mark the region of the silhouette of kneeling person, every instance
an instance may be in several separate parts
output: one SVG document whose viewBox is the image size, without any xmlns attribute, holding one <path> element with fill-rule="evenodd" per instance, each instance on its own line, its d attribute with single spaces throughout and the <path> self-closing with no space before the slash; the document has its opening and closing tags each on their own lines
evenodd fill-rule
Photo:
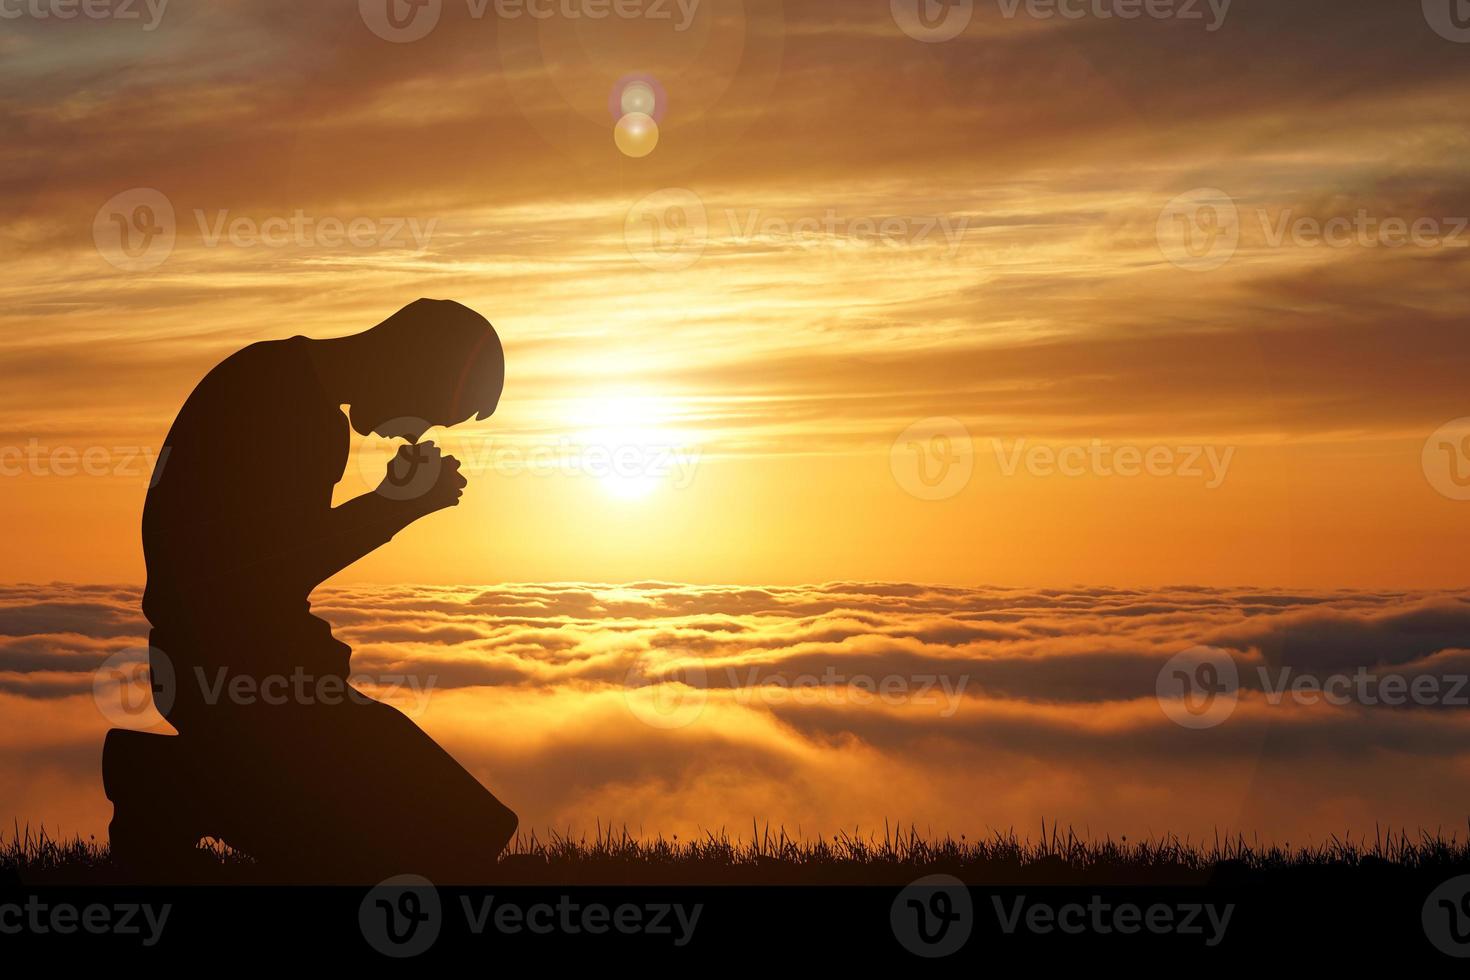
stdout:
<svg viewBox="0 0 1470 980">
<path fill-rule="evenodd" d="M 457 461 L 429 443 L 401 447 L 379 488 L 333 508 L 332 495 L 349 459 L 349 421 L 356 432 L 417 442 L 427 429 L 489 416 L 499 404 L 505 363 L 497 334 L 483 317 L 456 302 L 419 300 L 366 332 L 327 341 L 299 337 L 253 344 L 224 360 L 202 380 L 183 406 L 169 434 L 144 510 L 143 539 L 148 578 L 142 607 L 149 621 L 154 700 L 178 737 L 112 731 L 104 751 L 104 783 L 115 810 L 110 830 L 114 856 L 124 866 L 160 871 L 190 859 L 200 838 L 214 837 L 255 858 L 276 877 L 323 882 L 372 882 L 411 872 L 441 882 L 490 880 L 498 855 L 515 831 L 517 817 L 406 716 L 348 685 L 350 648 L 332 635 L 330 624 L 312 614 L 308 596 L 318 585 L 429 515 L 457 504 L 466 484 Z"/>
</svg>

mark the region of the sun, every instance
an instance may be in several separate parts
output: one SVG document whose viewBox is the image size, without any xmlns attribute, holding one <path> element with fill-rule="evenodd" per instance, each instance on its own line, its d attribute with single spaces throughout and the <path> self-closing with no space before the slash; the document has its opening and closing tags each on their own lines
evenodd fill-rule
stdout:
<svg viewBox="0 0 1470 980">
<path fill-rule="evenodd" d="M 665 481 L 662 477 L 653 475 L 624 475 L 613 473 L 599 478 L 603 488 L 609 495 L 622 500 L 638 500 L 646 498 L 663 485 Z"/>
<path fill-rule="evenodd" d="M 666 424 L 673 412 L 667 399 L 644 394 L 617 393 L 579 400 L 574 411 L 577 427 L 575 438 L 580 455 L 576 463 L 579 474 L 595 479 L 604 491 L 613 498 L 630 501 L 645 499 L 673 481 L 687 456 L 675 431 Z"/>
</svg>

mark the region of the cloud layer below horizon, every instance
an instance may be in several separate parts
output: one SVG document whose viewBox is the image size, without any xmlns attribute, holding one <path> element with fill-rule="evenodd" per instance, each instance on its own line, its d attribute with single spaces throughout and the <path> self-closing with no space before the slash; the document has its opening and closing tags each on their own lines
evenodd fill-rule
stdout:
<svg viewBox="0 0 1470 980">
<path fill-rule="evenodd" d="M 1035 590 L 851 582 L 808 587 L 698 587 L 667 584 L 348 588 L 319 591 L 314 607 L 353 648 L 357 682 L 401 707 L 522 816 L 526 829 L 588 832 L 600 822 L 647 834 L 747 829 L 753 820 L 813 834 L 912 823 L 924 831 L 972 835 L 1059 820 L 1095 835 L 1212 834 L 1217 829 L 1301 842 L 1386 826 L 1458 829 L 1468 811 L 1470 598 L 1454 593 L 1290 592 L 1191 588 Z M 24 823 L 101 836 L 109 812 L 98 779 L 99 740 L 110 724 L 93 701 L 95 671 L 147 642 L 134 588 L 58 586 L 0 588 L 1 812 Z M 1156 695 L 1159 674 L 1174 655 L 1201 644 L 1225 651 L 1239 669 L 1240 694 L 1233 713 L 1217 727 L 1189 730 L 1167 718 Z M 1401 679 L 1440 693 L 1422 704 L 1394 705 L 1387 682 L 1372 688 L 1380 703 L 1272 697 L 1281 677 Z"/>
</svg>

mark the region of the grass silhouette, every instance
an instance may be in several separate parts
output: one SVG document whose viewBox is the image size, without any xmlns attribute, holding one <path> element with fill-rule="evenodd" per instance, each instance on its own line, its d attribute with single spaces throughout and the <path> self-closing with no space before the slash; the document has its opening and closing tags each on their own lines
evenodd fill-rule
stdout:
<svg viewBox="0 0 1470 980">
<path fill-rule="evenodd" d="M 947 873 L 973 884 L 1255 884 L 1282 878 L 1445 875 L 1470 872 L 1470 839 L 1438 832 L 1376 829 L 1372 837 L 1333 836 L 1320 843 L 1295 846 L 1221 835 L 1203 843 L 1169 834 L 1140 840 L 1092 839 L 1052 824 L 1036 838 L 1022 837 L 1013 829 L 976 840 L 922 834 L 914 827 L 862 834 L 857 830 L 809 839 L 782 829 L 754 825 L 748 838 L 710 830 L 693 839 L 637 836 L 628 830 L 599 825 L 591 836 L 552 832 L 519 834 L 500 862 L 503 884 L 904 884 L 926 874 Z M 107 884 L 126 880 L 113 865 L 106 845 L 94 838 L 58 840 L 45 830 L 16 826 L 11 836 L 0 834 L 0 875 L 32 883 Z M 213 884 L 260 883 L 269 880 L 252 861 L 218 841 L 201 841 L 199 868 L 191 882 Z"/>
</svg>

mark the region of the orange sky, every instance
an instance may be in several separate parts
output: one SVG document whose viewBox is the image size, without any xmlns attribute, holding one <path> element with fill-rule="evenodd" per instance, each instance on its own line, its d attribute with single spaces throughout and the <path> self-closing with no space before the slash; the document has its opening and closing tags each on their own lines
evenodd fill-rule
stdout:
<svg viewBox="0 0 1470 980">
<path fill-rule="evenodd" d="M 1266 704 L 1251 685 L 1231 723 L 1202 734 L 1170 724 L 1155 701 L 1159 666 L 1185 646 L 1217 643 L 1245 664 L 1463 674 L 1470 511 L 1467 128 L 1470 40 L 1414 2 L 1234 0 L 1220 20 L 1032 17 L 1028 5 L 979 0 L 948 40 L 896 15 L 910 0 L 685 0 L 664 17 L 511 17 L 471 0 L 442 0 L 420 39 L 387 40 L 378 0 L 178 0 L 138 6 L 142 20 L 20 17 L 0 23 L 0 501 L 7 523 L 0 581 L 84 584 L 0 587 L 0 815 L 91 833 L 106 819 L 95 771 L 105 717 L 91 692 L 97 664 L 142 642 L 140 516 L 150 468 L 178 406 L 215 362 L 254 340 L 356 333 L 420 296 L 460 300 L 495 323 L 508 356 L 507 389 L 495 418 L 435 436 L 465 462 L 465 502 L 410 529 L 321 590 L 315 607 L 355 649 L 354 669 L 434 680 L 420 723 L 537 828 L 619 823 L 654 833 L 768 820 L 819 831 L 891 818 L 959 834 L 1060 819 L 1099 834 L 1236 829 L 1294 840 L 1373 825 L 1459 826 L 1467 755 L 1460 712 Z M 781 678 L 827 669 L 967 683 L 944 715 L 922 705 L 784 704 L 714 683 L 699 718 L 676 730 L 643 723 L 628 696 L 628 672 L 689 661 Z M 615 146 L 610 98 L 634 74 L 660 87 L 658 147 L 636 160 Z M 375 486 L 392 447 L 359 439 L 338 496 Z"/>
<path fill-rule="evenodd" d="M 704 2 L 689 19 L 510 19 L 447 0 L 434 31 L 410 44 L 375 37 L 353 3 L 221 3 L 167 7 L 159 22 L 19 20 L 1 36 L 5 281 L 0 286 L 0 463 L 9 534 L 0 580 L 137 581 L 143 572 L 136 528 L 146 481 L 123 448 L 158 449 L 174 411 L 212 363 L 254 339 L 356 332 L 420 295 L 459 299 L 492 319 L 504 339 L 510 371 L 500 414 L 443 440 L 474 459 L 466 502 L 345 573 L 344 581 L 637 580 L 801 582 L 847 577 L 953 582 L 1461 586 L 1470 505 L 1435 492 L 1420 458 L 1429 434 L 1467 413 L 1463 234 L 1466 47 L 1437 36 L 1414 5 L 1237 4 L 1219 30 L 1180 20 L 1039 20 L 981 3 L 959 37 L 936 44 L 907 37 L 884 4 Z M 1239 246 L 1221 267 L 1204 270 L 1170 262 L 1168 202 L 1200 187 L 1221 189 L 1239 209 Z M 911 424 L 955 418 L 970 438 L 972 475 L 940 501 L 909 494 L 893 467 L 912 466 Z M 608 93 L 634 71 L 653 76 L 668 95 L 656 151 L 632 160 L 614 148 Z M 172 251 L 154 268 L 119 268 L 114 214 L 133 217 L 139 187 L 157 191 L 174 213 Z M 1166 454 L 1165 475 L 1065 475 L 1026 462 L 1006 475 L 1010 454 L 1093 446 Z M 684 459 L 685 475 L 596 480 L 559 465 L 532 476 L 514 467 L 537 451 L 580 460 L 590 444 L 631 448 L 635 460 Z M 1282 228 L 1358 215 L 1438 222 L 1428 244 L 1319 244 Z M 1190 447 L 1231 454 L 1220 481 L 1182 473 Z M 102 476 L 65 475 L 67 451 L 91 451 Z M 380 472 L 375 454 L 344 483 L 344 494 Z M 356 221 L 361 247 L 337 241 Z M 60 448 L 62 466 L 29 464 Z"/>
</svg>

